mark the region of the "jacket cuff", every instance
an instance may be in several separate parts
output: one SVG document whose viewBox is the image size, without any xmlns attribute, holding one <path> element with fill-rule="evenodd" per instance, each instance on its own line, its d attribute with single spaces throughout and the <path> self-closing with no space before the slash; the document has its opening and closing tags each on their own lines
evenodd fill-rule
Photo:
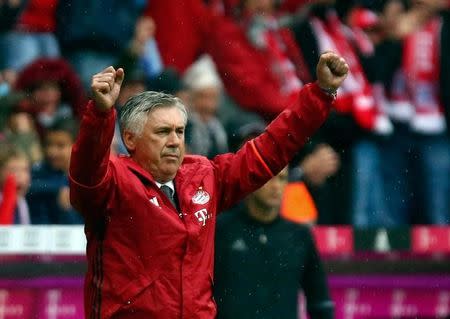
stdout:
<svg viewBox="0 0 450 319">
<path fill-rule="evenodd" d="M 312 90 L 314 93 L 319 95 L 329 100 L 329 101 L 333 101 L 336 99 L 337 95 L 337 90 L 333 90 L 325 89 L 320 87 L 317 81 L 315 81 L 312 86 Z"/>
</svg>

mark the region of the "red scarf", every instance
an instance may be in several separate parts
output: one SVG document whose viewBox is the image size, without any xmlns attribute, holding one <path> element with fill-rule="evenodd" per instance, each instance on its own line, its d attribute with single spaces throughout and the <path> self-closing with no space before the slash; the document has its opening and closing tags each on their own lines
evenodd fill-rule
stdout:
<svg viewBox="0 0 450 319">
<path fill-rule="evenodd" d="M 380 106 L 376 102 L 371 84 L 368 82 L 358 57 L 350 43 L 346 33 L 351 31 L 342 24 L 335 12 L 331 12 L 327 15 L 326 22 L 316 17 L 312 17 L 312 25 L 317 37 L 320 53 L 329 50 L 337 52 L 345 59 L 349 66 L 350 72 L 338 92 L 338 98 L 336 102 L 336 108 L 341 112 L 352 113 L 357 123 L 364 129 L 376 132 L 382 134 L 390 133 L 379 126 L 380 120 L 386 122 L 387 118 Z"/>
<path fill-rule="evenodd" d="M 272 73 L 279 83 L 280 92 L 285 95 L 297 95 L 303 85 L 297 74 L 296 67 L 289 57 L 288 47 L 284 41 L 285 39 L 282 32 L 282 28 L 279 26 L 278 21 L 274 16 L 255 16 L 246 17 L 246 30 L 249 41 L 255 47 L 263 51 L 271 65 L 270 65 Z"/>
<path fill-rule="evenodd" d="M 9 225 L 14 224 L 14 217 L 17 200 L 17 190 L 16 183 L 15 179 L 13 175 L 8 175 L 4 183 L 2 193 L 2 197 L 0 201 L 0 225 Z"/>
<path fill-rule="evenodd" d="M 414 108 L 411 120 L 411 125 L 412 129 L 418 132 L 432 134 L 445 132 L 446 128 L 445 120 L 443 114 L 443 107 L 439 95 L 440 61 L 439 55 L 440 53 L 440 32 L 442 23 L 440 18 L 436 18 L 431 20 L 421 29 L 407 36 L 404 41 L 404 45 L 402 69 L 404 76 L 405 83 L 404 87 L 411 102 Z"/>
</svg>

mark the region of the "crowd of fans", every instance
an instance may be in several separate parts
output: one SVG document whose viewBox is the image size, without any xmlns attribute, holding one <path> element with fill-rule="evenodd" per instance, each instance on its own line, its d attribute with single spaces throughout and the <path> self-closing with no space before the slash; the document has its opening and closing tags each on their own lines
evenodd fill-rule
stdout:
<svg viewBox="0 0 450 319">
<path fill-rule="evenodd" d="M 285 193 L 281 213 L 287 218 L 311 224 L 349 224 L 359 227 L 385 226 L 390 227 L 413 224 L 450 224 L 450 143 L 448 131 L 450 107 L 450 2 L 446 0 L 356 0 L 352 1 L 314 0 L 165 0 L 99 1 L 77 0 L 0 0 L 0 224 L 76 224 L 84 222 L 70 204 L 67 176 L 72 145 L 76 139 L 78 122 L 88 97 L 91 76 L 110 65 L 124 67 L 125 81 L 116 107 L 118 111 L 130 96 L 146 90 L 164 91 L 178 96 L 189 107 L 190 117 L 185 133 L 188 152 L 210 157 L 236 149 L 243 137 L 258 133 L 267 123 L 295 101 L 303 85 L 315 80 L 315 66 L 322 51 L 333 50 L 343 56 L 349 64 L 350 74 L 339 91 L 333 112 L 325 124 L 291 163 L 290 182 Z M 118 128 L 112 147 L 112 153 L 126 153 Z"/>
</svg>

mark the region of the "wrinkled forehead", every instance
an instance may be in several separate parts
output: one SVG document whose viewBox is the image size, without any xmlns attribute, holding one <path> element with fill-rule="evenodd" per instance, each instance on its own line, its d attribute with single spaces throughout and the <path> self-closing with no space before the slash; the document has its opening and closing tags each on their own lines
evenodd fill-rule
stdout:
<svg viewBox="0 0 450 319">
<path fill-rule="evenodd" d="M 169 105 L 165 106 L 159 106 L 149 111 L 148 116 L 148 122 L 153 126 L 166 126 L 185 127 L 187 123 L 187 116 L 179 106 L 173 105 Z"/>
</svg>

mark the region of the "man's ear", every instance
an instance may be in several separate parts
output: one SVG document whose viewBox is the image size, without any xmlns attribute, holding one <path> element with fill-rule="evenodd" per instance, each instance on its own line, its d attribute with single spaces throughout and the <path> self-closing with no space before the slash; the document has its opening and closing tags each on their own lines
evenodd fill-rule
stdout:
<svg viewBox="0 0 450 319">
<path fill-rule="evenodd" d="M 136 136 L 134 133 L 127 131 L 126 130 L 123 134 L 123 141 L 127 149 L 130 153 L 134 152 L 134 151 L 136 147 Z"/>
</svg>

